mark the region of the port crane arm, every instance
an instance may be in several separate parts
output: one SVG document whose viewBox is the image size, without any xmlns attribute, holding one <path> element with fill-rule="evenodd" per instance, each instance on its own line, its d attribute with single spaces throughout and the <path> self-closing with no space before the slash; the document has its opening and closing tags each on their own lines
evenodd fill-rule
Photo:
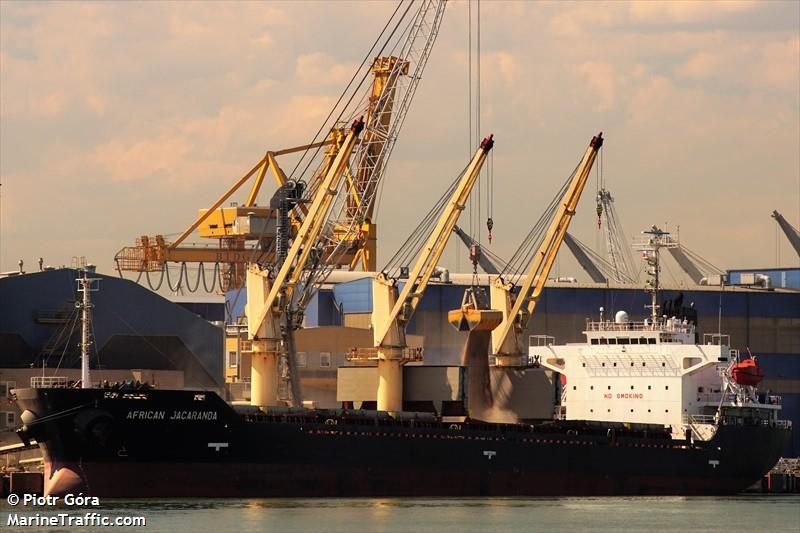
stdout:
<svg viewBox="0 0 800 533">
<path fill-rule="evenodd" d="M 266 316 L 272 309 L 278 295 L 283 288 L 296 284 L 299 278 L 323 226 L 328 210 L 336 195 L 348 160 L 352 152 L 359 134 L 363 128 L 363 119 L 357 119 L 352 125 L 331 166 L 317 189 L 307 213 L 299 230 L 293 241 L 286 258 L 272 281 L 270 290 L 263 304 L 262 310 L 257 317 L 250 317 L 253 322 L 250 326 L 250 331 L 258 331 Z"/>
<path fill-rule="evenodd" d="M 457 184 L 451 197 L 440 216 L 436 225 L 423 248 L 421 254 L 410 273 L 407 281 L 390 311 L 380 325 L 379 332 L 375 337 L 377 345 L 383 344 L 392 326 L 397 324 L 402 311 L 403 321 L 407 323 L 419 303 L 439 261 L 457 221 L 464 208 L 486 158 L 494 143 L 492 134 L 481 142 L 468 167 Z M 384 273 L 378 275 L 378 282 L 390 283 Z"/>
<path fill-rule="evenodd" d="M 506 294 L 505 303 L 503 307 L 503 320 L 499 328 L 493 331 L 492 347 L 495 354 L 521 354 L 516 333 L 517 328 L 524 327 L 524 320 L 520 320 L 520 314 L 524 309 L 528 316 L 532 314 L 539 299 L 556 256 L 574 214 L 597 154 L 603 143 L 602 132 L 593 138 L 575 172 L 564 196 L 527 272 L 527 276 L 510 308 L 509 307 L 512 286 L 506 283 L 499 277 L 494 286 Z"/>
<path fill-rule="evenodd" d="M 795 228 L 776 210 L 774 210 L 771 216 L 774 218 L 790 242 L 796 253 L 800 256 L 800 232 Z"/>
</svg>

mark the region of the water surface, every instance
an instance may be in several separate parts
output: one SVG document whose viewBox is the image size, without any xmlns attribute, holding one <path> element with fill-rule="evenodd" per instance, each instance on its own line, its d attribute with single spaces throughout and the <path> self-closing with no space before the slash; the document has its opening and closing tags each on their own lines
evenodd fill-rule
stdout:
<svg viewBox="0 0 800 533">
<path fill-rule="evenodd" d="M 271 531 L 280 532 L 328 531 L 333 532 L 529 532 L 533 531 L 668 532 L 705 531 L 800 532 L 800 495 L 748 495 L 725 498 L 679 497 L 527 498 L 412 499 L 268 499 L 234 500 L 184 499 L 170 500 L 106 500 L 96 511 L 108 516 L 144 516 L 148 520 L 145 528 L 76 528 L 83 531 L 212 532 L 234 531 L 239 532 Z M 43 508 L 37 509 L 10 508 L 4 503 L 0 513 L 1 529 L 9 530 L 7 523 L 8 513 L 54 515 L 60 512 L 79 516 L 88 509 Z M 63 528 L 25 527 L 24 531 L 55 531 Z"/>
</svg>

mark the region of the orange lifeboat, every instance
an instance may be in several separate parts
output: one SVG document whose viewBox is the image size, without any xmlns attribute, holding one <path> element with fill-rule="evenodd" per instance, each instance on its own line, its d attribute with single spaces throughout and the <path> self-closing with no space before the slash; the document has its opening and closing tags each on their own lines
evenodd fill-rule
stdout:
<svg viewBox="0 0 800 533">
<path fill-rule="evenodd" d="M 732 369 L 732 377 L 739 385 L 755 386 L 764 379 L 763 372 L 754 359 L 750 358 L 751 359 L 746 359 L 735 364 Z"/>
</svg>

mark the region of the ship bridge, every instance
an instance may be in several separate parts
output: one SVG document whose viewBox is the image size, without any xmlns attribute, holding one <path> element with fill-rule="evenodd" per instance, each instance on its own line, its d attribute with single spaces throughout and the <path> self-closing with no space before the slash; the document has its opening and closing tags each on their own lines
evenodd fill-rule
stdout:
<svg viewBox="0 0 800 533">
<path fill-rule="evenodd" d="M 677 318 L 668 318 L 654 323 L 647 319 L 641 322 L 617 321 L 587 321 L 584 334 L 589 345 L 629 345 L 670 343 L 689 344 L 694 344 L 696 328 L 694 324 Z"/>
</svg>

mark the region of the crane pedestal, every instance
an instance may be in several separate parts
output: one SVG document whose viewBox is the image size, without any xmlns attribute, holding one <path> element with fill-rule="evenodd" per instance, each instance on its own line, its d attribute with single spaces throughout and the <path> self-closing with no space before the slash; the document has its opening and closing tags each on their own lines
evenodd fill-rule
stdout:
<svg viewBox="0 0 800 533">
<path fill-rule="evenodd" d="M 379 348 L 379 355 L 377 363 L 378 376 L 377 407 L 379 411 L 397 412 L 402 411 L 403 403 L 403 360 L 399 353 L 396 357 L 391 353 L 384 353 Z"/>
<path fill-rule="evenodd" d="M 276 355 L 262 352 L 258 353 L 254 352 L 252 355 L 251 370 L 251 405 L 262 407 L 274 406 L 278 405 L 278 392 L 277 363 L 278 359 Z"/>
</svg>

